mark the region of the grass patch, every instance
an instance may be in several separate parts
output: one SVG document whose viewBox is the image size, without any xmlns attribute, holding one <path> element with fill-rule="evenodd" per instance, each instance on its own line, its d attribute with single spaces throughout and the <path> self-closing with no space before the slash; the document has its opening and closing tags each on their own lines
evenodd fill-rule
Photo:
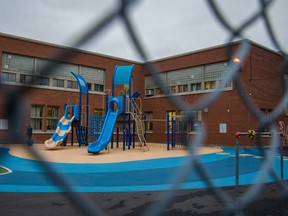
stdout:
<svg viewBox="0 0 288 216">
<path fill-rule="evenodd" d="M 0 166 L 0 174 L 3 174 L 11 172 L 10 170 L 2 166 Z"/>
</svg>

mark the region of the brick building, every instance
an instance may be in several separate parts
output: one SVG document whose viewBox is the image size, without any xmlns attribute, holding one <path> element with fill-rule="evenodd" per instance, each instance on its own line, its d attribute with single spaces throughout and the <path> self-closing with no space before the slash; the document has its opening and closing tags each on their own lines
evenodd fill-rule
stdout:
<svg viewBox="0 0 288 216">
<path fill-rule="evenodd" d="M 33 140 L 40 142 L 50 138 L 54 131 L 56 123 L 63 114 L 64 104 L 78 103 L 79 90 L 77 88 L 77 84 L 70 72 L 73 71 L 82 75 L 88 83 L 89 89 L 89 115 L 105 115 L 105 95 L 111 88 L 114 69 L 116 65 L 135 65 L 133 73 L 133 90 L 141 93 L 142 108 L 147 118 L 147 142 L 166 143 L 167 117 L 176 117 L 180 122 L 183 112 L 169 102 L 168 97 L 164 95 L 162 87 L 157 84 L 146 71 L 143 63 L 89 52 L 8 35 L 0 34 L 1 79 L 0 106 L 0 134 L 1 141 L 5 139 L 10 129 L 8 112 L 4 108 L 10 100 L 7 89 L 20 90 L 24 95 L 19 100 L 24 99 L 21 108 L 25 116 L 19 122 L 25 129 L 25 125 L 31 124 L 33 128 Z M 187 103 L 192 105 L 197 101 L 215 90 L 223 80 L 222 76 L 227 66 L 228 61 L 226 45 L 214 47 L 153 61 L 161 71 L 161 77 L 167 88 L 171 93 Z M 255 118 L 247 109 L 241 100 L 234 83 L 230 81 L 226 81 L 222 96 L 210 106 L 201 110 L 195 110 L 196 115 L 192 125 L 188 125 L 186 129 L 190 137 L 194 135 L 197 125 L 205 123 L 206 131 L 206 144 L 225 145 L 234 144 L 235 131 L 245 131 L 256 128 L 257 122 Z M 240 77 L 252 101 L 265 113 L 271 112 L 284 95 L 281 88 L 279 71 L 283 58 L 280 53 L 268 49 L 253 42 L 248 57 L 240 72 Z M 240 44 L 236 42 L 232 45 L 235 50 Z M 122 91 L 121 86 L 116 91 Z M 53 65 L 52 69 L 46 66 Z"/>
</svg>

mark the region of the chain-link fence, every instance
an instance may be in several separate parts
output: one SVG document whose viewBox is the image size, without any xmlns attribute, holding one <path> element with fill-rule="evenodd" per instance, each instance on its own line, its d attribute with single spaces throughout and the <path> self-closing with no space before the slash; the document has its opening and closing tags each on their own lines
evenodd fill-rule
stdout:
<svg viewBox="0 0 288 216">
<path fill-rule="evenodd" d="M 244 209 L 256 196 L 264 187 L 260 180 L 268 176 L 274 178 L 276 185 L 282 190 L 279 194 L 279 204 L 287 198 L 288 194 L 287 183 L 281 180 L 272 168 L 271 165 L 280 140 L 279 136 L 274 136 L 271 140 L 269 155 L 263 152 L 265 158 L 261 168 L 262 170 L 255 180 L 255 184 L 252 184 L 246 192 L 240 196 L 237 200 L 230 196 L 222 189 L 217 187 L 197 157 L 193 157 L 196 151 L 202 144 L 205 137 L 204 128 L 199 128 L 199 133 L 191 140 L 183 139 L 184 144 L 188 146 L 189 156 L 173 176 L 170 189 L 160 193 L 159 198 L 159 202 L 150 204 L 143 212 L 143 215 L 160 215 L 170 202 L 173 196 L 180 187 L 181 183 L 186 176 L 192 172 L 197 172 L 206 184 L 211 190 L 213 194 L 223 205 L 223 215 L 241 215 Z M 139 39 L 128 15 L 128 7 L 139 1 L 133 0 L 123 0 L 101 20 L 95 20 L 94 24 L 82 35 L 76 35 L 76 39 L 73 47 L 79 47 L 96 36 L 105 28 L 111 24 L 113 20 L 118 19 L 122 21 L 131 41 L 131 43 L 137 51 L 143 62 L 145 67 L 159 85 L 165 87 L 158 75 L 158 69 L 149 59 Z M 259 20 L 263 22 L 271 41 L 279 51 L 285 51 L 280 45 L 272 29 L 267 11 L 274 1 L 270 0 L 259 0 L 259 8 L 252 16 L 238 26 L 233 26 L 225 19 L 223 14 L 215 1 L 209 0 L 206 4 L 219 22 L 229 33 L 227 43 L 228 44 L 237 38 L 244 39 L 243 32 Z M 85 195 L 76 191 L 76 189 L 69 184 L 69 180 L 53 169 L 48 162 L 39 162 L 39 164 L 49 175 L 48 177 L 55 182 L 55 185 L 61 185 L 62 189 L 67 197 L 79 208 L 84 215 L 105 215 L 106 213 Z M 32 91 L 32 89 L 22 90 L 9 90 L 0 84 L 0 90 L 5 93 L 7 102 L 4 108 L 8 116 L 10 132 L 2 143 L 19 143 L 19 138 L 12 132 L 20 130 L 19 125 L 23 125 L 19 120 L 23 119 L 24 114 L 21 108 L 24 102 L 27 91 Z M 279 72 L 280 77 L 284 91 L 284 96 L 279 104 L 268 116 L 264 116 L 245 94 L 241 97 L 246 106 L 249 110 L 258 120 L 259 124 L 256 132 L 260 132 L 268 125 L 273 125 L 272 128 L 276 130 L 275 122 L 278 117 L 283 114 L 288 102 L 288 90 L 285 85 L 284 81 L 288 66 L 288 59 L 284 52 L 284 59 Z M 188 104 L 176 97 L 169 97 L 169 100 L 180 110 L 189 110 L 192 112 L 186 112 L 184 119 L 187 123 L 193 119 L 194 114 L 193 110 L 203 109 L 208 107 L 221 97 L 222 91 L 216 91 L 204 97 L 194 105 Z M 226 71 L 229 76 L 225 79 L 234 81 L 238 92 L 245 92 L 245 88 L 237 77 L 240 68 L 247 58 L 250 47 L 249 41 L 243 40 L 236 54 L 240 61 L 238 62 L 232 62 L 232 56 Z M 35 149 L 27 147 L 27 151 L 39 161 L 44 161 L 42 157 Z M 63 60 L 68 60 L 73 57 L 71 52 L 63 51 L 57 54 Z M 49 65 L 43 69 L 41 73 L 47 75 L 47 71 L 53 71 L 56 65 Z M 262 146 L 261 140 L 257 138 L 256 142 L 260 150 Z M 287 207 L 282 209 L 282 214 L 287 214 Z M 227 55 L 231 54 L 228 45 L 227 47 Z M 164 93 L 169 96 L 169 92 Z"/>
</svg>

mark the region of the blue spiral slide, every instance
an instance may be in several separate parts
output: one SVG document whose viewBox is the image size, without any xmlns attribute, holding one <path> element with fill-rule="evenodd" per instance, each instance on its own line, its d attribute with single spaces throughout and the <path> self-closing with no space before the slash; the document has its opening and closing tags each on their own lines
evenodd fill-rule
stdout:
<svg viewBox="0 0 288 216">
<path fill-rule="evenodd" d="M 64 116 L 58 121 L 56 129 L 51 138 L 45 141 L 44 144 L 47 149 L 53 149 L 62 144 L 64 140 L 72 129 L 72 124 L 73 120 L 78 119 L 79 119 L 78 113 L 79 111 L 79 106 L 77 105 L 68 105 L 65 107 Z M 70 108 L 71 110 L 72 108 L 72 117 L 70 118 L 68 113 Z"/>
</svg>

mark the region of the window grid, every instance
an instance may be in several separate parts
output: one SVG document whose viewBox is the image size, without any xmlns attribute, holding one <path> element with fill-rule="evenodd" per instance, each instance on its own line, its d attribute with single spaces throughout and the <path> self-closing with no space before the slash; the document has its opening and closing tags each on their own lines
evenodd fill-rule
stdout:
<svg viewBox="0 0 288 216">
<path fill-rule="evenodd" d="M 96 84 L 94 84 L 94 91 L 103 92 L 104 92 L 104 85 Z"/>
<path fill-rule="evenodd" d="M 83 76 L 90 83 L 90 89 L 93 90 L 94 84 L 98 84 L 96 92 L 97 91 L 103 92 L 105 84 L 105 70 L 102 69 L 83 66 L 67 63 L 61 62 L 45 59 L 36 58 L 27 56 L 18 55 L 4 52 L 2 55 L 2 68 L 1 79 L 2 81 L 20 83 L 29 85 L 32 84 L 46 86 L 60 87 L 62 88 L 64 87 L 74 89 L 76 88 L 74 83 L 70 85 L 70 81 L 75 81 L 72 75 L 71 76 L 71 71 L 79 73 L 80 69 Z M 51 68 L 52 65 L 54 71 L 43 71 L 44 68 Z M 62 81 L 54 81 L 56 80 L 64 80 Z M 65 82 L 67 81 L 67 87 Z"/>
<path fill-rule="evenodd" d="M 34 82 L 33 81 L 33 76 L 32 75 L 28 75 L 20 74 L 20 83 L 27 84 Z"/>
<path fill-rule="evenodd" d="M 227 64 L 222 62 L 221 63 L 217 63 L 206 65 L 205 64 L 204 71 L 204 79 L 208 81 L 213 80 L 221 80 L 219 79 L 223 78 L 226 67 Z"/>
<path fill-rule="evenodd" d="M 43 130 L 43 106 L 32 106 L 31 108 L 31 112 L 30 123 L 31 127 L 36 130 Z"/>
<path fill-rule="evenodd" d="M 36 74 L 39 75 L 44 75 L 41 73 L 45 72 L 49 72 L 49 77 L 57 78 L 72 79 L 71 72 L 72 71 L 78 71 L 78 67 L 77 65 L 69 64 L 61 62 L 54 61 L 50 60 L 42 59 L 37 59 L 37 67 Z M 53 67 L 53 71 L 43 71 L 48 65 Z"/>
<path fill-rule="evenodd" d="M 191 116 L 193 116 L 192 122 L 191 120 L 190 125 L 188 128 L 189 131 L 192 132 L 196 132 L 198 130 L 202 123 L 202 111 L 200 110 L 194 110 L 193 113 L 195 113 Z"/>
<path fill-rule="evenodd" d="M 105 70 L 94 68 L 89 67 L 81 66 L 81 74 L 85 79 L 88 82 L 100 84 L 105 84 Z"/>
<path fill-rule="evenodd" d="M 158 84 L 155 80 L 154 78 L 153 80 L 153 76 L 146 76 L 145 79 L 145 89 L 149 89 L 160 88 L 160 84 L 159 86 Z M 158 78 L 164 83 L 166 83 L 166 73 L 161 73 L 157 75 L 157 79 Z"/>
<path fill-rule="evenodd" d="M 152 123 L 153 116 L 153 112 L 147 112 L 145 113 L 146 119 L 146 130 L 149 131 L 153 131 L 153 121 Z"/>
<path fill-rule="evenodd" d="M 167 73 L 167 85 L 182 84 L 187 84 L 192 82 L 196 82 L 203 79 L 202 76 L 202 74 L 201 67 L 194 67 L 196 68 L 191 68 L 187 69 L 179 70 Z"/>
<path fill-rule="evenodd" d="M 60 87 L 64 88 L 64 80 L 58 79 L 53 79 L 52 84 L 52 86 L 56 87 Z"/>
<path fill-rule="evenodd" d="M 54 130 L 56 129 L 59 117 L 59 107 L 48 106 L 47 109 L 47 130 Z"/>
<path fill-rule="evenodd" d="M 225 73 L 227 65 L 225 61 L 216 63 L 188 68 L 175 71 L 165 72 L 167 73 L 161 73 L 160 76 L 165 83 L 169 92 L 172 93 L 180 93 L 202 91 L 214 89 L 219 85 L 220 85 L 222 89 L 231 88 L 233 83 L 229 80 L 225 79 Z M 154 92 L 153 96 L 157 95 L 161 95 L 164 93 L 161 88 L 154 80 L 152 76 L 145 76 L 145 90 L 150 90 Z M 150 95 L 147 94 L 147 96 L 152 96 Z"/>
<path fill-rule="evenodd" d="M 1 79 L 2 81 L 11 82 L 16 82 L 16 75 L 17 74 L 13 73 L 2 72 L 1 75 Z"/>
<path fill-rule="evenodd" d="M 2 56 L 2 70 L 10 71 L 19 72 L 26 74 L 33 74 L 34 72 L 34 58 L 25 56 L 9 54 L 7 53 L 3 53 Z"/>
<path fill-rule="evenodd" d="M 72 81 L 68 80 L 67 83 L 67 88 L 76 89 L 78 89 L 78 85 L 77 81 Z"/>
</svg>

